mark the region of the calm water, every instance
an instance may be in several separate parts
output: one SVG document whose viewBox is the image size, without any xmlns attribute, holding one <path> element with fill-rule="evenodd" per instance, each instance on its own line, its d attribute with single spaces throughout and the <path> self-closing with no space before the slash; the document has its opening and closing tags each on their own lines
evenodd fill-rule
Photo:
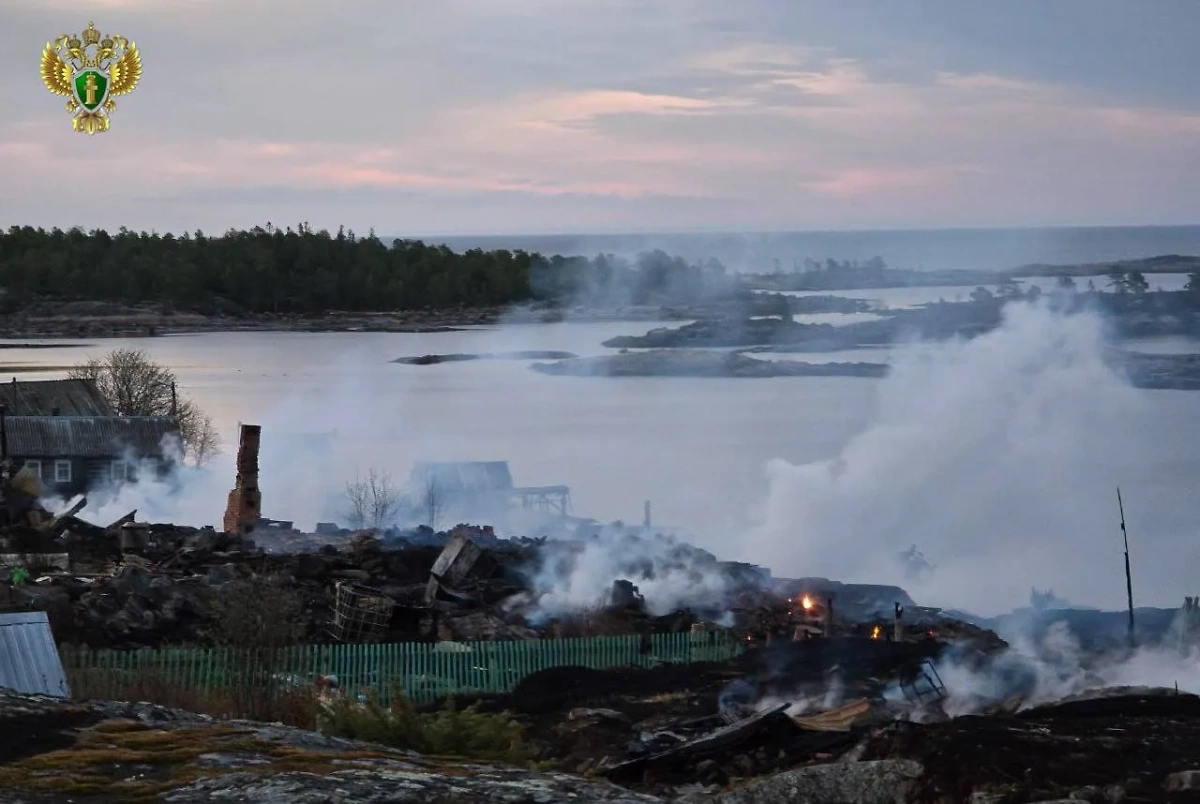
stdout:
<svg viewBox="0 0 1200 804">
<path fill-rule="evenodd" d="M 334 496 L 356 470 L 380 465 L 403 477 L 414 460 L 509 460 L 518 485 L 570 484 L 576 514 L 640 522 L 643 500 L 651 499 L 657 521 L 691 527 L 741 519 L 761 488 L 763 463 L 772 456 L 804 461 L 830 457 L 867 417 L 873 400 L 870 380 L 825 379 L 799 386 L 787 379 L 740 382 L 655 378 L 599 379 L 544 376 L 528 369 L 529 361 L 479 361 L 428 366 L 400 366 L 387 362 L 404 355 L 556 348 L 584 355 L 605 353 L 599 342 L 618 334 L 640 334 L 654 323 L 520 325 L 446 334 L 304 333 L 222 334 L 96 341 L 87 349 L 4 350 L 3 364 L 67 365 L 116 347 L 138 348 L 177 371 L 182 389 L 209 412 L 230 442 L 239 422 L 263 423 L 263 461 L 286 465 L 289 472 L 326 478 Z M 265 478 L 267 515 L 307 524 L 328 513 L 324 500 L 294 494 Z M 333 455 L 288 439 L 287 450 L 300 451 L 295 460 L 282 456 L 284 436 L 333 434 Z M 224 499 L 212 500 L 212 521 L 218 519 Z M 60 376 L 50 372 L 21 374 L 27 378 Z M 801 421 L 797 422 L 797 399 L 803 399 Z"/>
<path fill-rule="evenodd" d="M 601 354 L 600 341 L 618 334 L 638 334 L 656 325 L 646 323 L 567 323 L 551 325 L 523 325 L 440 334 L 304 333 L 238 333 L 95 341 L 82 349 L 3 350 L 2 364 L 67 365 L 117 347 L 137 347 L 177 371 L 183 390 L 214 416 L 231 452 L 239 421 L 263 424 L 264 513 L 305 526 L 331 515 L 345 481 L 370 467 L 380 467 L 403 479 L 416 460 L 509 460 L 517 485 L 569 484 L 576 515 L 640 521 L 643 501 L 652 500 L 655 521 L 694 530 L 700 543 L 718 553 L 743 557 L 740 538 L 752 509 L 764 499 L 766 463 L 775 457 L 799 463 L 835 458 L 869 422 L 886 381 L 846 378 L 727 380 L 647 378 L 598 379 L 543 376 L 528 369 L 529 361 L 479 361 L 420 367 L 390 364 L 395 357 L 419 354 L 544 349 Z M 1200 393 L 1142 392 L 1151 413 L 1137 423 L 1150 447 L 1136 455 L 1112 455 L 1113 485 L 1120 481 L 1141 510 L 1140 533 L 1188 554 L 1186 572 L 1175 561 L 1177 579 L 1153 593 L 1169 603 L 1196 590 L 1185 587 L 1200 551 L 1176 541 L 1200 525 L 1195 489 L 1200 473 L 1195 424 L 1200 421 Z M 217 479 L 191 500 L 194 524 L 218 522 L 232 475 L 228 453 L 213 467 Z M 886 360 L 889 350 L 871 350 L 810 359 Z M 872 294 L 889 304 L 916 303 L 908 290 Z M 1152 503 L 1170 514 L 1151 524 L 1144 509 Z M 30 378 L 58 376 L 59 372 L 21 374 Z M 1163 347 L 1184 351 L 1186 342 Z"/>
</svg>

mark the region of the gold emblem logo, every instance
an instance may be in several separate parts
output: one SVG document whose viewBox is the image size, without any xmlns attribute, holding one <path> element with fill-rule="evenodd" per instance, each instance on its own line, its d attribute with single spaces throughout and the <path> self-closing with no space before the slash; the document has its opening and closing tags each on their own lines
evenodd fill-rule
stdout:
<svg viewBox="0 0 1200 804">
<path fill-rule="evenodd" d="M 46 88 L 54 94 L 69 97 L 65 108 L 72 116 L 73 130 L 91 135 L 109 130 L 110 115 L 117 107 L 114 97 L 132 92 L 139 82 L 142 74 L 141 56 L 135 45 L 121 35 L 101 35 L 90 22 L 80 36 L 64 34 L 45 46 L 41 59 L 41 75 Z"/>
</svg>

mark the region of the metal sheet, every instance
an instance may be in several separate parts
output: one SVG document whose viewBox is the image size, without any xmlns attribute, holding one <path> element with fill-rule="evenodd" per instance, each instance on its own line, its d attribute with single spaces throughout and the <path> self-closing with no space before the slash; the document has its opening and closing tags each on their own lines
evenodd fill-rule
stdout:
<svg viewBox="0 0 1200 804">
<path fill-rule="evenodd" d="M 0 613 L 0 686 L 26 694 L 40 694 L 65 698 L 70 695 L 61 660 L 45 612 L 17 612 L 13 613 Z"/>
<path fill-rule="evenodd" d="M 853 701 L 838 708 L 808 716 L 791 716 L 793 721 L 801 728 L 812 731 L 848 731 L 853 724 L 868 714 L 871 710 L 871 703 L 864 698 Z"/>
<path fill-rule="evenodd" d="M 82 457 L 121 458 L 129 450 L 143 457 L 155 457 L 163 453 L 163 438 L 179 432 L 177 418 L 166 416 L 130 416 L 126 417 L 78 416 L 18 416 L 6 415 L 5 422 L 9 456 L 22 458 Z"/>
<path fill-rule="evenodd" d="M 5 406 L 10 416 L 116 416 L 115 412 L 100 392 L 96 383 L 92 380 L 72 379 L 19 381 L 13 378 L 12 382 L 0 383 L 0 404 Z"/>
</svg>

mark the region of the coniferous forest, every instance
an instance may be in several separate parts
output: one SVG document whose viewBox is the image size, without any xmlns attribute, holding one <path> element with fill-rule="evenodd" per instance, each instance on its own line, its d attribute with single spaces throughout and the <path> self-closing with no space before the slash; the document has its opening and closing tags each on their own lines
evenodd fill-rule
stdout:
<svg viewBox="0 0 1200 804">
<path fill-rule="evenodd" d="M 658 250 L 628 260 L 603 254 L 592 258 L 553 256 L 506 250 L 457 252 L 411 239 L 388 242 L 371 234 L 364 237 L 342 228 L 333 234 L 303 225 L 281 229 L 268 224 L 245 231 L 230 231 L 214 238 L 199 231 L 184 235 L 137 233 L 123 228 L 117 232 L 12 227 L 0 234 L 0 310 L 13 311 L 34 300 L 58 299 L 160 304 L 198 313 L 311 314 L 333 310 L 350 311 L 414 310 L 496 306 L 527 302 L 561 302 L 583 299 L 595 304 L 631 304 L 699 301 L 728 295 L 736 284 L 720 263 L 691 264 Z"/>
</svg>

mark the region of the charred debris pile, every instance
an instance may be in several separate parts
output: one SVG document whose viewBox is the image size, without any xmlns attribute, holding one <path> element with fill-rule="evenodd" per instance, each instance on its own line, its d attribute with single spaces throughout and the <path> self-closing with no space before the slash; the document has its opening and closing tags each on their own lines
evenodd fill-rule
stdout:
<svg viewBox="0 0 1200 804">
<path fill-rule="evenodd" d="M 506 694 L 458 696 L 457 704 L 513 713 L 542 759 L 559 768 L 679 801 L 993 801 L 1007 804 L 1063 798 L 1115 804 L 1123 800 L 1181 800 L 1200 786 L 1200 699 L 1169 690 L 1125 690 L 1033 708 L 1019 684 L 970 705 L 971 716 L 953 717 L 963 700 L 951 697 L 936 667 L 951 655 L 956 667 L 987 673 L 1008 646 L 993 633 L 918 605 L 899 587 L 846 584 L 819 578 L 779 580 L 758 567 L 730 562 L 646 530 L 628 530 L 615 542 L 498 539 L 490 528 L 461 525 L 447 532 L 297 531 L 291 523 L 262 519 L 257 473 L 257 428 L 243 432 L 243 449 L 222 530 L 138 522 L 135 511 L 103 527 L 79 518 L 86 501 L 56 516 L 44 511 L 16 478 L 4 478 L 0 503 L 0 610 L 46 609 L 59 642 L 120 649 L 218 643 L 221 601 L 271 583 L 296 600 L 303 640 L 318 643 L 513 640 L 687 632 L 698 643 L 741 646 L 729 661 L 608 668 L 557 666 L 522 677 Z M 582 567 L 591 567 L 587 590 L 604 589 L 590 605 L 562 592 Z M 604 549 L 613 561 L 587 561 L 588 550 Z"/>
<path fill-rule="evenodd" d="M 214 604 L 240 584 L 280 584 L 302 600 L 305 640 L 316 642 L 528 640 L 572 636 L 690 632 L 700 641 L 734 640 L 745 648 L 732 661 L 598 669 L 563 665 L 526 676 L 507 694 L 458 698 L 458 704 L 514 713 L 543 760 L 630 788 L 664 794 L 690 786 L 721 787 L 803 766 L 818 766 L 868 750 L 881 751 L 889 738 L 913 754 L 907 731 L 894 731 L 898 720 L 947 721 L 941 705 L 947 693 L 934 665 L 948 648 L 981 660 L 1007 647 L 993 634 L 916 605 L 897 587 L 843 584 L 823 579 L 776 580 L 754 567 L 717 561 L 702 551 L 677 543 L 671 556 L 680 566 L 659 563 L 654 569 L 719 574 L 724 580 L 689 605 L 657 615 L 641 593 L 656 580 L 636 571 L 611 579 L 608 596 L 582 612 L 545 616 L 539 605 L 538 573 L 589 548 L 586 542 L 513 541 L 496 538 L 489 528 L 461 526 L 442 534 L 424 532 L 383 538 L 374 532 L 308 534 L 260 518 L 248 534 L 138 522 L 132 514 L 106 526 L 91 525 L 73 514 L 0 528 L 8 567 L 4 605 L 48 610 L 60 641 L 107 649 L 210 644 L 220 639 Z M 12 584 L 15 563 L 27 574 L 22 583 Z"/>
<path fill-rule="evenodd" d="M 894 587 L 842 584 L 822 579 L 779 581 L 753 566 L 717 560 L 707 553 L 684 544 L 672 544 L 672 553 L 649 566 L 630 560 L 624 574 L 604 579 L 606 593 L 579 607 L 546 608 L 548 566 L 565 574 L 590 542 L 498 539 L 490 528 L 461 525 L 440 534 L 427 529 L 387 535 L 373 531 L 301 533 L 285 522 L 258 521 L 250 534 L 136 521 L 135 511 L 105 527 L 90 523 L 73 514 L 0 527 L 0 609 L 48 611 L 59 641 L 116 649 L 212 644 L 218 640 L 215 604 L 223 594 L 254 584 L 272 584 L 287 591 L 299 604 L 303 642 L 491 641 L 701 631 L 750 646 L 842 634 L 870 641 L 901 639 L 936 643 L 965 635 L 985 645 L 1002 645 L 993 634 L 913 605 L 904 591 Z M 658 572 L 710 579 L 702 590 L 664 611 L 648 603 L 638 584 L 652 585 Z M 629 535 L 627 540 L 655 540 L 652 536 Z"/>
<path fill-rule="evenodd" d="M 719 561 L 707 552 L 645 528 L 566 540 L 498 539 L 490 527 L 462 525 L 441 534 L 424 527 L 410 532 L 349 531 L 325 524 L 314 533 L 299 532 L 291 522 L 263 519 L 258 462 L 260 427 L 243 424 L 233 486 L 221 530 L 139 522 L 134 511 L 103 527 L 79 518 L 87 499 L 54 516 L 43 510 L 17 474 L 0 485 L 0 608 L 47 610 L 59 641 L 116 649 L 211 644 L 220 639 L 216 611 L 239 591 L 251 606 L 253 590 L 269 583 L 287 592 L 297 637 L 307 642 L 486 641 L 690 632 L 747 646 L 846 635 L 870 641 L 924 641 L 935 645 L 965 635 L 987 647 L 1003 645 L 991 634 L 917 607 L 899 587 L 840 584 L 822 579 L 779 581 L 754 565 Z"/>
</svg>

